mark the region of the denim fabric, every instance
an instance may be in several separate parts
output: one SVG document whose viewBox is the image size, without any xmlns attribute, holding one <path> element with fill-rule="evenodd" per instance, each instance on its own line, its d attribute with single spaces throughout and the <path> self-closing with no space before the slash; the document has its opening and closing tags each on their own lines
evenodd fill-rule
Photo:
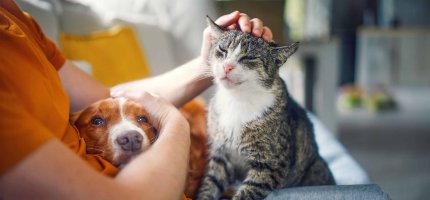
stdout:
<svg viewBox="0 0 430 200">
<path fill-rule="evenodd" d="M 300 187 L 277 190 L 271 193 L 265 200 L 283 200 L 287 199 L 302 200 L 391 200 L 387 193 L 383 192 L 379 186 L 374 184 L 369 184 L 367 185 L 353 185 L 331 186 L 322 186 Z"/>
</svg>

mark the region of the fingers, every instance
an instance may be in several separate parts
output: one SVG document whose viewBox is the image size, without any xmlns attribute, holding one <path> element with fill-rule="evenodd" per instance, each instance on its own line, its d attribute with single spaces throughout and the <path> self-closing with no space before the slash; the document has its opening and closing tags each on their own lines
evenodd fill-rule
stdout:
<svg viewBox="0 0 430 200">
<path fill-rule="evenodd" d="M 214 22 L 220 26 L 224 27 L 228 27 L 229 26 L 236 23 L 241 16 L 239 11 L 235 11 L 231 13 L 230 14 L 224 15 L 218 18 L 218 19 Z"/>
<path fill-rule="evenodd" d="M 227 27 L 227 29 L 231 30 L 235 30 L 239 29 L 238 24 L 234 23 L 236 24 L 233 24 Z"/>
<path fill-rule="evenodd" d="M 142 92 L 141 96 L 138 98 L 132 98 L 132 100 L 139 102 L 139 103 L 145 107 L 145 108 L 151 115 L 156 117 L 157 121 L 158 129 L 160 129 L 160 126 L 163 126 L 166 120 L 167 115 L 173 110 L 176 108 L 172 105 L 166 100 L 158 95 L 147 92 Z"/>
<path fill-rule="evenodd" d="M 263 33 L 263 24 L 262 20 L 261 20 L 257 18 L 253 18 L 255 19 L 251 19 L 250 21 L 252 29 L 252 35 L 254 35 L 256 37 L 261 37 Z"/>
<path fill-rule="evenodd" d="M 261 19 L 255 18 L 251 19 L 248 15 L 244 13 L 240 13 L 240 17 L 237 22 L 237 24 L 233 24 L 228 27 L 228 29 L 239 29 L 243 31 L 244 32 L 250 33 L 254 36 L 256 37 L 260 37 L 269 42 L 273 42 L 273 34 L 271 30 L 271 29 L 266 26 L 263 26 L 263 22 Z"/>
<path fill-rule="evenodd" d="M 256 37 L 260 37 L 269 42 L 273 42 L 273 36 L 272 31 L 268 27 L 263 25 L 263 21 L 257 18 L 251 19 L 248 15 L 244 13 L 240 13 L 239 11 L 235 11 L 231 13 L 220 17 L 214 22 L 217 24 L 230 30 L 242 30 L 243 32 L 250 33 Z M 202 47 L 202 52 L 208 52 L 207 48 L 203 47 L 210 47 L 210 29 L 206 28 L 204 32 L 204 38 L 206 38 Z M 203 57 L 207 53 L 202 53 Z"/>
<path fill-rule="evenodd" d="M 243 32 L 250 33 L 252 29 L 250 21 L 250 17 L 247 15 L 243 13 L 241 13 L 238 22 L 237 22 L 240 28 Z"/>
<path fill-rule="evenodd" d="M 174 108 L 168 101 L 156 94 L 155 94 L 148 92 L 143 91 L 137 92 L 124 92 L 124 91 L 120 93 L 116 93 L 115 95 L 111 95 L 113 98 L 117 98 L 122 97 L 129 99 L 138 103 L 142 105 L 149 114 L 154 117 L 155 120 L 153 125 L 157 127 L 158 128 L 162 125 L 165 117 L 164 115 Z"/>
<path fill-rule="evenodd" d="M 143 91 L 131 93 L 125 93 L 121 96 L 136 102 L 143 106 L 146 111 L 150 116 L 150 122 L 158 131 L 158 140 L 175 135 L 180 135 L 189 144 L 189 137 L 190 131 L 189 124 L 180 112 L 172 104 L 162 97 L 156 94 Z M 117 96 L 112 98 L 119 98 Z"/>
<path fill-rule="evenodd" d="M 269 28 L 265 26 L 264 25 L 262 35 L 261 37 L 265 40 L 271 42 L 273 41 L 273 34 L 270 28 Z"/>
</svg>

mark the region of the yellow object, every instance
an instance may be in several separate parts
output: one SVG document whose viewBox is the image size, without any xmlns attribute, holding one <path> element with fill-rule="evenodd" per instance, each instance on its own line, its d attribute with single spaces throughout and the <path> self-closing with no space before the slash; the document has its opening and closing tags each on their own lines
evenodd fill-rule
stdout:
<svg viewBox="0 0 430 200">
<path fill-rule="evenodd" d="M 73 60 L 82 60 L 88 62 L 92 65 L 92 75 L 95 79 L 108 86 L 111 86 L 128 81 L 148 76 L 150 75 L 150 71 L 148 62 L 144 55 L 144 53 L 140 46 L 137 38 L 133 29 L 129 27 L 121 26 L 116 26 L 108 30 L 95 32 L 89 35 L 81 36 L 65 34 L 64 33 L 60 34 L 60 42 L 64 53 L 67 58 Z"/>
</svg>

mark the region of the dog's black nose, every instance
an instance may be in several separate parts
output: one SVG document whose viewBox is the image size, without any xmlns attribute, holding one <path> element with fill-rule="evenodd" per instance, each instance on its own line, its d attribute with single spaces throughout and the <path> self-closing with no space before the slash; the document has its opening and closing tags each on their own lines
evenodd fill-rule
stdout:
<svg viewBox="0 0 430 200">
<path fill-rule="evenodd" d="M 116 141 L 121 147 L 124 151 L 136 151 L 140 150 L 142 145 L 143 137 L 139 132 L 135 131 L 128 131 L 119 136 L 116 140 Z"/>
</svg>

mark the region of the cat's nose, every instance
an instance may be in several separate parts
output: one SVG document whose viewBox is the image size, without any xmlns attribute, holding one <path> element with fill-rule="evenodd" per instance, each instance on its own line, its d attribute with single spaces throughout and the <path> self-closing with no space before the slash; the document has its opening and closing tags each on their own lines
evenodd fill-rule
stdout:
<svg viewBox="0 0 430 200">
<path fill-rule="evenodd" d="M 233 70 L 233 66 L 229 64 L 228 64 L 224 66 L 224 71 L 226 74 L 232 71 Z"/>
</svg>

